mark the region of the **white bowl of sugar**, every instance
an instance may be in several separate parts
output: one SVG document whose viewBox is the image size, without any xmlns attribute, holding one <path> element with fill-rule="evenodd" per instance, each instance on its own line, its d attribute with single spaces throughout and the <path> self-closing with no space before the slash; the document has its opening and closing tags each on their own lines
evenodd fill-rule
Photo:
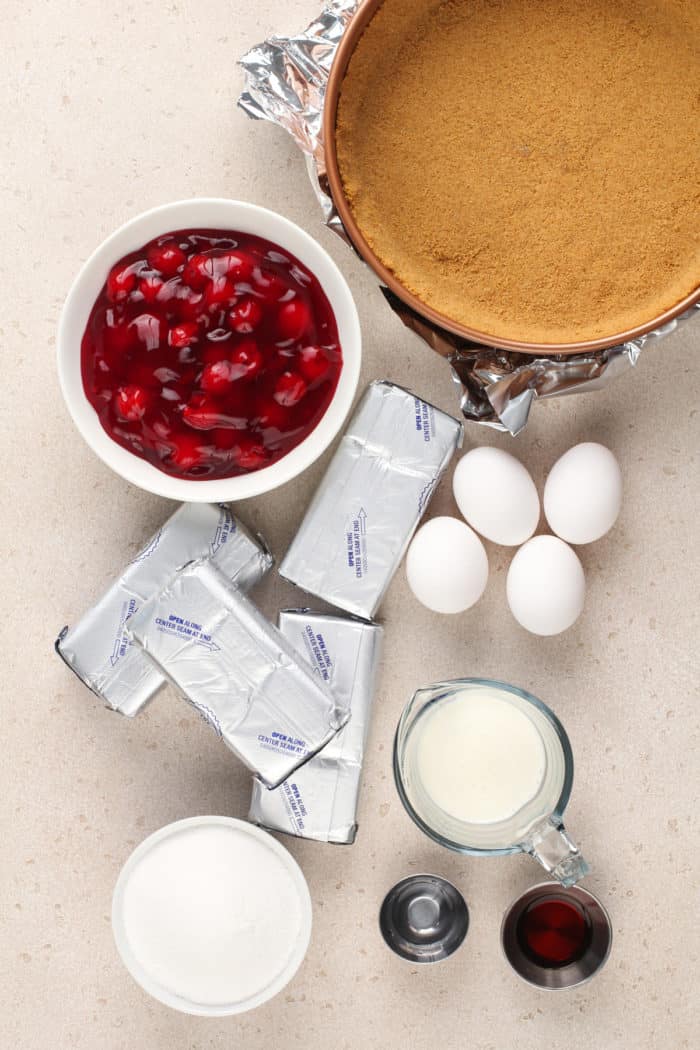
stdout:
<svg viewBox="0 0 700 1050">
<path fill-rule="evenodd" d="M 177 821 L 155 832 L 134 850 L 119 875 L 113 896 L 112 923 L 117 949 L 128 971 L 140 986 L 155 999 L 182 1012 L 205 1016 L 225 1016 L 247 1011 L 267 1001 L 284 988 L 298 970 L 309 944 L 312 919 L 311 901 L 306 880 L 292 855 L 268 833 L 243 821 L 228 817 L 203 816 Z"/>
</svg>

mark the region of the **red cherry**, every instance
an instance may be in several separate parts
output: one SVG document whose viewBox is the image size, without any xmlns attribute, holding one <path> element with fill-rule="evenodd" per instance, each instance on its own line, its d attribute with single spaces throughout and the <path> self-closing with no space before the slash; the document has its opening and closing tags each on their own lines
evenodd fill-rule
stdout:
<svg viewBox="0 0 700 1050">
<path fill-rule="evenodd" d="M 246 252 L 235 249 L 227 251 L 219 257 L 224 267 L 224 273 L 235 281 L 248 281 L 252 277 L 255 266 L 255 261 L 252 256 Z"/>
<path fill-rule="evenodd" d="M 277 304 L 289 290 L 287 284 L 275 273 L 256 267 L 253 272 L 253 280 L 256 290 L 264 301 L 269 304 Z"/>
<path fill-rule="evenodd" d="M 208 309 L 225 307 L 235 303 L 237 296 L 236 289 L 232 282 L 224 277 L 215 277 L 206 287 L 204 293 L 204 304 Z"/>
<path fill-rule="evenodd" d="M 205 308 L 204 295 L 193 291 L 183 285 L 178 297 L 177 310 L 179 316 L 184 320 L 188 320 L 196 321 L 203 315 Z"/>
<path fill-rule="evenodd" d="M 118 388 L 115 395 L 115 403 L 116 411 L 122 419 L 131 422 L 136 422 L 142 418 L 148 406 L 148 393 L 141 387 L 133 384 Z"/>
<path fill-rule="evenodd" d="M 204 462 L 206 448 L 203 444 L 203 439 L 197 435 L 186 433 L 181 433 L 173 436 L 170 440 L 171 449 L 168 458 L 169 463 L 177 468 L 180 472 L 185 473 Z"/>
<path fill-rule="evenodd" d="M 230 360 L 234 370 L 234 378 L 251 378 L 256 375 L 262 370 L 264 361 L 263 356 L 254 340 L 247 339 L 238 344 L 230 355 Z"/>
<path fill-rule="evenodd" d="M 206 364 L 201 377 L 200 384 L 202 389 L 210 393 L 221 394 L 226 392 L 237 377 L 232 364 L 228 359 L 221 359 L 214 362 Z"/>
<path fill-rule="evenodd" d="M 295 405 L 303 398 L 307 388 L 305 380 L 299 374 L 289 371 L 285 371 L 279 377 L 276 383 L 273 396 L 275 401 L 279 404 L 285 407 L 291 407 Z"/>
<path fill-rule="evenodd" d="M 277 330 L 280 340 L 287 341 L 294 341 L 302 338 L 310 326 L 311 318 L 311 313 L 308 306 L 303 300 L 294 299 L 281 305 L 277 317 Z"/>
<path fill-rule="evenodd" d="M 169 241 L 161 245 L 154 245 L 148 250 L 147 259 L 149 266 L 167 277 L 173 277 L 186 260 L 185 254 L 174 241 Z"/>
<path fill-rule="evenodd" d="M 144 313 L 139 315 L 131 321 L 130 326 L 134 333 L 137 340 L 145 345 L 147 350 L 151 350 L 156 349 L 159 345 L 162 337 L 163 323 L 160 317 L 155 314 Z"/>
<path fill-rule="evenodd" d="M 190 346 L 197 339 L 199 332 L 198 325 L 192 321 L 186 321 L 172 327 L 168 334 L 168 342 L 170 346 L 180 349 Z"/>
<path fill-rule="evenodd" d="M 234 454 L 235 462 L 243 469 L 249 471 L 258 469 L 266 463 L 269 454 L 263 443 L 251 436 L 241 436 Z"/>
<path fill-rule="evenodd" d="M 185 406 L 182 415 L 185 422 L 190 426 L 198 430 L 210 430 L 220 425 L 222 420 L 221 406 L 215 400 L 205 394 L 198 393 L 193 395 Z"/>
<path fill-rule="evenodd" d="M 229 451 L 235 448 L 239 445 L 241 437 L 241 432 L 245 427 L 245 421 L 241 420 L 242 425 L 240 429 L 228 427 L 220 427 L 214 430 L 212 437 L 216 448 L 223 451 Z"/>
<path fill-rule="evenodd" d="M 145 301 L 149 303 L 155 302 L 164 287 L 164 283 L 160 277 L 154 274 L 143 278 L 139 281 L 138 288 Z"/>
<path fill-rule="evenodd" d="M 259 303 L 251 297 L 247 296 L 240 301 L 231 311 L 228 316 L 228 322 L 230 327 L 236 332 L 242 334 L 249 334 L 255 330 L 261 322 L 263 317 L 263 311 Z"/>
<path fill-rule="evenodd" d="M 301 349 L 298 356 L 298 367 L 303 376 L 311 383 L 319 380 L 325 376 L 328 372 L 330 367 L 330 360 L 327 353 L 323 348 L 316 346 L 308 346 Z"/>
<path fill-rule="evenodd" d="M 262 429 L 273 428 L 281 431 L 285 429 L 289 418 L 289 414 L 284 406 L 280 405 L 277 401 L 271 399 L 264 401 L 259 405 L 255 421 L 256 425 Z"/>
<path fill-rule="evenodd" d="M 195 253 L 187 260 L 182 273 L 182 281 L 191 288 L 200 291 L 204 289 L 208 280 L 213 277 L 213 266 L 211 258 L 201 253 Z"/>
<path fill-rule="evenodd" d="M 132 268 L 133 264 L 124 265 L 119 264 L 112 269 L 108 276 L 106 284 L 106 288 L 108 297 L 112 302 L 121 302 L 125 300 L 132 291 L 136 288 L 137 282 L 137 275 Z"/>
</svg>

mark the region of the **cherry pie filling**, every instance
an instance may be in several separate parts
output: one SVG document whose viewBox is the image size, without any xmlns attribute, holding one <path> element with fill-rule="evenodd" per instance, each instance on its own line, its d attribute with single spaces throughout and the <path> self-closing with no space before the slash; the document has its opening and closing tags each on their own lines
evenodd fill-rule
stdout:
<svg viewBox="0 0 700 1050">
<path fill-rule="evenodd" d="M 249 473 L 279 460 L 315 429 L 332 400 L 343 363 L 336 322 L 329 301 L 315 276 L 289 252 L 260 237 L 231 231 L 205 229 L 177 231 L 163 235 L 121 259 L 111 270 L 89 316 L 81 347 L 81 365 L 84 390 L 106 432 L 119 444 L 170 475 L 191 480 L 224 478 Z"/>
</svg>

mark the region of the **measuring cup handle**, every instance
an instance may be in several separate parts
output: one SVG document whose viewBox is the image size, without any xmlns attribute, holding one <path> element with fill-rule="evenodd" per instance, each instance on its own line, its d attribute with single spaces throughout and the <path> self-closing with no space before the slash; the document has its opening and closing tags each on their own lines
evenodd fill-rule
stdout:
<svg viewBox="0 0 700 1050">
<path fill-rule="evenodd" d="M 590 869 L 577 847 L 568 835 L 562 822 L 550 816 L 533 828 L 527 841 L 523 846 L 524 850 L 536 859 L 551 876 L 567 887 L 573 885 L 586 875 Z"/>
</svg>

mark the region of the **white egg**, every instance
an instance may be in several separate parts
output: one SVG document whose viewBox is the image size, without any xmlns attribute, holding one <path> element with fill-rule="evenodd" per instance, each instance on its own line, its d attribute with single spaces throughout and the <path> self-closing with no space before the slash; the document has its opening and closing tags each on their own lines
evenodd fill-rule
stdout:
<svg viewBox="0 0 700 1050">
<path fill-rule="evenodd" d="M 497 448 L 484 446 L 472 449 L 463 456 L 456 468 L 453 479 L 454 496 L 460 511 L 466 520 L 478 533 L 498 544 L 512 546 L 525 542 L 535 532 L 540 516 L 539 498 L 533 479 L 521 462 L 509 453 Z"/>
<path fill-rule="evenodd" d="M 577 555 L 563 540 L 551 535 L 540 535 L 531 539 L 515 553 L 507 575 L 507 601 L 516 620 L 531 633 L 545 636 L 558 634 L 566 630 L 576 621 L 583 609 L 586 585 L 582 566 Z"/>
<path fill-rule="evenodd" d="M 611 529 L 619 515 L 622 499 L 622 478 L 619 465 L 613 453 L 600 443 L 586 442 L 574 446 L 561 456 L 553 466 L 546 481 L 543 500 L 545 515 L 552 531 L 569 543 L 584 544 L 597 540 Z"/>
<path fill-rule="evenodd" d="M 470 608 L 481 596 L 488 580 L 488 559 L 482 542 L 469 526 L 456 518 L 442 516 L 433 519 L 422 526 L 415 535 L 408 550 L 406 561 L 406 572 L 409 585 L 416 598 L 428 608 L 436 612 L 450 614 L 458 613 Z"/>
</svg>

